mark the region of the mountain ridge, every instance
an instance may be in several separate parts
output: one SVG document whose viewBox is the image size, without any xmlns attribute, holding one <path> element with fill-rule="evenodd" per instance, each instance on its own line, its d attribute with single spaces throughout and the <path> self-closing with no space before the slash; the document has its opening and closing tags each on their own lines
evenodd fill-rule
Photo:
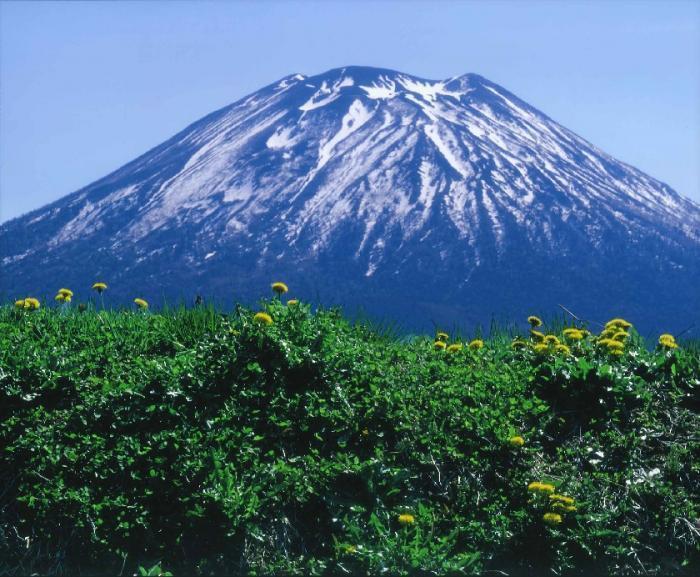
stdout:
<svg viewBox="0 0 700 577">
<path fill-rule="evenodd" d="M 402 318 L 420 301 L 419 325 L 437 313 L 438 323 L 449 317 L 450 301 L 473 301 L 483 310 L 478 314 L 456 305 L 451 308 L 480 323 L 493 313 L 519 314 L 526 306 L 550 308 L 567 296 L 586 311 L 597 312 L 593 302 L 606 296 L 602 285 L 614 283 L 630 290 L 651 292 L 630 308 L 647 320 L 654 292 L 671 290 L 686 298 L 689 311 L 700 301 L 689 285 L 700 280 L 700 207 L 657 180 L 607 154 L 498 85 L 473 72 L 437 82 L 381 68 L 342 67 L 314 76 L 291 74 L 186 126 L 182 131 L 99 180 L 43 208 L 0 225 L 0 260 L 5 270 L 0 291 L 50 291 L 50 283 L 64 284 L 71 277 L 69 260 L 86 260 L 92 270 L 73 276 L 78 283 L 100 275 L 113 278 L 131 291 L 175 293 L 162 276 L 170 276 L 183 293 L 226 294 L 226 268 L 251 280 L 229 279 L 227 286 L 246 300 L 259 292 L 250 288 L 286 274 L 304 291 L 318 291 L 321 300 L 366 307 L 372 315 L 390 311 Z M 387 289 L 396 281 L 411 288 L 398 306 Z M 536 278 L 547 279 L 552 288 L 533 299 Z M 495 286 L 508 294 L 488 299 L 477 296 Z M 688 315 L 669 306 L 674 325 Z M 567 284 L 555 270 L 574 276 Z M 41 274 L 30 270 L 38 258 Z M 597 308 L 612 310 L 614 302 Z"/>
</svg>

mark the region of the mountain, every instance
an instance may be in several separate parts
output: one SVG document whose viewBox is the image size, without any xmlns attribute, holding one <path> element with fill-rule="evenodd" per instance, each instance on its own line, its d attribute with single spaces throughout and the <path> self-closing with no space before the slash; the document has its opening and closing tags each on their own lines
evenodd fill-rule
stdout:
<svg viewBox="0 0 700 577">
<path fill-rule="evenodd" d="M 285 280 L 295 296 L 358 310 L 416 328 L 487 323 L 492 317 L 514 319 L 533 313 L 554 313 L 560 303 L 584 318 L 601 321 L 615 314 L 628 317 L 644 330 L 679 331 L 700 320 L 700 207 L 648 175 L 608 155 L 503 88 L 474 73 L 437 82 L 390 70 L 349 66 L 310 77 L 295 73 L 199 120 L 159 146 L 91 185 L 0 227 L 1 294 L 13 298 L 27 294 L 51 296 L 59 286 L 70 286 L 85 298 L 93 281 L 107 281 L 111 302 L 129 302 L 136 295 L 155 302 L 185 298 L 188 302 L 198 293 L 228 302 L 254 300 L 267 293 L 272 280 Z"/>
</svg>

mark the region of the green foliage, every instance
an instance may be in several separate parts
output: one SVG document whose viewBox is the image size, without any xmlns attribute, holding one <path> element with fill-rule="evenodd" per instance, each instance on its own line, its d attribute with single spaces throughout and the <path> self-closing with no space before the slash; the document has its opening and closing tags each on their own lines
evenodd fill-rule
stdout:
<svg viewBox="0 0 700 577">
<path fill-rule="evenodd" d="M 261 303 L 274 322 L 260 325 L 248 309 L 224 316 L 212 308 L 174 309 L 163 313 L 0 309 L 0 574 L 236 574 L 404 574 L 419 571 L 441 574 L 695 574 L 700 570 L 698 548 L 698 386 L 700 382 L 699 348 L 649 349 L 633 334 L 622 355 L 615 358 L 591 339 L 572 345 L 570 354 L 536 353 L 530 345 L 514 350 L 505 335 L 494 335 L 479 350 L 435 351 L 432 337 L 401 339 L 390 331 L 376 332 L 363 323 L 351 325 L 335 310 L 312 312 L 308 304 Z M 561 524 L 545 525 L 542 516 L 552 508 L 547 495 L 527 491 L 531 481 L 547 482 L 575 500 L 577 510 L 563 514 Z M 516 434 L 526 439 L 522 448 L 508 443 Z M 400 524 L 400 514 L 412 514 L 414 523 Z"/>
</svg>

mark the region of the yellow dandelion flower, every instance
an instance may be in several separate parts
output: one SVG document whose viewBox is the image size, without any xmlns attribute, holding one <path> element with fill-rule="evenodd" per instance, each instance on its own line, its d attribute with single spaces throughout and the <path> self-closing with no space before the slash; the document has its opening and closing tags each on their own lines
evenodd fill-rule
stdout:
<svg viewBox="0 0 700 577">
<path fill-rule="evenodd" d="M 447 347 L 447 352 L 454 353 L 460 351 L 463 347 L 462 343 L 454 343 L 448 346 Z"/>
<path fill-rule="evenodd" d="M 287 305 L 289 306 L 293 306 L 298 304 L 299 303 L 298 299 L 290 299 L 287 301 Z"/>
<path fill-rule="evenodd" d="M 65 300 L 66 296 L 63 294 L 59 293 L 54 297 L 55 301 L 62 302 Z"/>
<path fill-rule="evenodd" d="M 619 349 L 609 349 L 608 353 L 614 356 L 622 356 L 624 353 L 624 351 Z"/>
<path fill-rule="evenodd" d="M 528 486 L 528 490 L 534 492 L 539 492 L 544 493 L 551 494 L 555 492 L 555 487 L 551 484 L 539 482 L 531 482 Z"/>
<path fill-rule="evenodd" d="M 15 301 L 14 306 L 19 309 L 20 308 L 24 308 L 25 304 L 25 299 L 20 299 Z"/>
<path fill-rule="evenodd" d="M 32 297 L 28 297 L 24 299 L 24 305 L 23 305 L 25 310 L 36 310 L 40 308 L 40 303 L 38 299 Z"/>
<path fill-rule="evenodd" d="M 610 327 L 610 328 L 603 330 L 598 336 L 599 339 L 609 339 L 613 337 L 618 331 L 619 329 L 616 327 Z"/>
<path fill-rule="evenodd" d="M 133 302 L 137 305 L 139 309 L 144 310 L 148 309 L 149 305 L 148 302 L 143 299 L 139 298 L 135 298 Z"/>
<path fill-rule="evenodd" d="M 529 316 L 527 320 L 528 320 L 528 322 L 533 328 L 536 327 L 542 326 L 542 321 L 539 317 L 535 316 Z"/>
<path fill-rule="evenodd" d="M 272 317 L 268 314 L 264 312 L 259 312 L 254 315 L 254 321 L 259 323 L 262 324 L 269 325 L 273 323 L 273 321 Z"/>
<path fill-rule="evenodd" d="M 435 339 L 438 340 L 446 341 L 449 339 L 449 335 L 447 333 L 443 332 L 437 332 Z"/>
<path fill-rule="evenodd" d="M 598 340 L 598 344 L 606 347 L 611 351 L 617 350 L 622 351 L 624 348 L 624 343 L 611 339 L 607 338 Z"/>
<path fill-rule="evenodd" d="M 622 351 L 624 348 L 624 343 L 612 339 L 608 339 L 605 345 L 609 350 L 617 350 Z"/>
<path fill-rule="evenodd" d="M 665 348 L 672 349 L 677 348 L 678 346 L 673 335 L 669 334 L 662 334 L 659 338 L 658 343 Z"/>
<path fill-rule="evenodd" d="M 538 354 L 544 354 L 548 352 L 549 348 L 546 344 L 542 343 L 537 343 L 539 344 L 534 345 L 533 350 Z"/>
<path fill-rule="evenodd" d="M 570 328 L 563 331 L 563 335 L 567 338 L 574 341 L 578 341 L 583 339 L 584 335 L 583 331 L 575 328 Z"/>
<path fill-rule="evenodd" d="M 562 518 L 560 514 L 554 513 L 544 513 L 543 520 L 546 524 L 554 526 L 562 523 Z"/>
<path fill-rule="evenodd" d="M 282 282 L 275 282 L 271 285 L 272 291 L 279 295 L 280 295 L 288 292 L 288 288 L 286 284 Z"/>
<path fill-rule="evenodd" d="M 629 322 L 624 319 L 620 318 L 616 318 L 607 322 L 604 329 L 607 329 L 615 327 L 621 329 L 630 329 L 633 325 Z"/>
<path fill-rule="evenodd" d="M 443 341 L 438 340 L 434 342 L 434 346 L 435 350 L 445 350 L 447 345 L 445 345 L 447 344 Z"/>
<path fill-rule="evenodd" d="M 515 339 L 511 344 L 511 348 L 516 349 L 521 349 L 526 347 L 528 344 L 524 341 L 520 339 Z"/>
<path fill-rule="evenodd" d="M 72 300 L 72 296 L 70 295 L 66 295 L 64 298 L 64 302 L 66 303 L 70 303 Z"/>
<path fill-rule="evenodd" d="M 398 520 L 399 524 L 404 525 L 409 525 L 414 524 L 415 520 L 414 516 L 410 514 L 402 514 L 398 516 Z"/>
<path fill-rule="evenodd" d="M 575 501 L 573 498 L 568 496 L 554 493 L 554 494 L 549 495 L 549 499 L 554 502 L 559 502 L 566 505 L 572 505 Z"/>
<path fill-rule="evenodd" d="M 577 511 L 577 507 L 574 505 L 567 505 L 564 510 L 567 512 L 573 512 Z"/>
<path fill-rule="evenodd" d="M 563 344 L 558 344 L 554 347 L 555 351 L 564 355 L 570 355 L 570 351 L 571 352 L 569 347 Z"/>
<path fill-rule="evenodd" d="M 97 282 L 92 285 L 92 289 L 98 292 L 99 293 L 101 293 L 108 288 L 107 284 L 103 282 Z"/>
<path fill-rule="evenodd" d="M 629 336 L 628 332 L 622 331 L 617 331 L 611 338 L 612 340 L 620 342 L 624 342 Z"/>
<path fill-rule="evenodd" d="M 468 345 L 468 347 L 472 350 L 478 350 L 482 348 L 483 348 L 484 344 L 483 340 L 479 339 L 473 339 Z"/>
<path fill-rule="evenodd" d="M 58 294 L 60 294 L 64 296 L 68 296 L 72 297 L 73 296 L 73 292 L 69 289 L 65 288 L 61 288 L 60 290 L 59 288 Z"/>
<path fill-rule="evenodd" d="M 521 436 L 513 436 L 509 438 L 508 442 L 511 446 L 516 447 L 522 447 L 525 443 L 525 439 Z"/>
<path fill-rule="evenodd" d="M 559 339 L 554 335 L 546 335 L 543 340 L 544 344 L 552 345 L 559 344 Z"/>
<path fill-rule="evenodd" d="M 530 335 L 533 341 L 540 342 L 544 340 L 545 336 L 544 334 L 540 332 L 533 329 L 531 330 L 530 331 Z"/>
</svg>

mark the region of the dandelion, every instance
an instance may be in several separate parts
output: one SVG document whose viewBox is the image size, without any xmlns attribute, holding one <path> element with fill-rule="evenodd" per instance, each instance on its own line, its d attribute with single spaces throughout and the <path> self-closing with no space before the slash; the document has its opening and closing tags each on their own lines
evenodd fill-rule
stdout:
<svg viewBox="0 0 700 577">
<path fill-rule="evenodd" d="M 623 342 L 629 337 L 628 333 L 624 331 L 621 331 L 617 332 L 611 337 L 613 341 Z"/>
<path fill-rule="evenodd" d="M 97 282 L 92 285 L 92 289 L 101 294 L 108 288 L 107 284 L 103 282 Z"/>
<path fill-rule="evenodd" d="M 574 505 L 569 505 L 564 508 L 564 510 L 567 512 L 573 512 L 577 511 L 577 507 Z"/>
<path fill-rule="evenodd" d="M 624 319 L 619 318 L 615 318 L 607 322 L 604 329 L 616 328 L 625 330 L 631 328 L 632 324 Z"/>
<path fill-rule="evenodd" d="M 678 347 L 674 336 L 670 334 L 662 334 L 659 338 L 658 343 L 663 347 L 669 349 L 673 349 Z"/>
<path fill-rule="evenodd" d="M 600 339 L 598 342 L 599 345 L 604 346 L 608 348 L 609 352 L 617 351 L 621 352 L 624 348 L 624 343 L 611 339 L 608 338 L 604 339 Z"/>
<path fill-rule="evenodd" d="M 56 301 L 61 302 L 63 302 L 65 299 L 66 298 L 64 294 L 59 293 L 54 297 Z"/>
<path fill-rule="evenodd" d="M 522 447 L 525 443 L 525 439 L 521 436 L 513 436 L 509 438 L 508 442 L 511 446 L 516 447 Z"/>
<path fill-rule="evenodd" d="M 609 339 L 606 343 L 607 348 L 611 351 L 617 350 L 618 351 L 622 351 L 624 348 L 624 343 L 615 340 Z"/>
<path fill-rule="evenodd" d="M 543 517 L 543 521 L 547 524 L 553 526 L 561 524 L 562 520 L 561 514 L 553 513 L 545 513 Z"/>
<path fill-rule="evenodd" d="M 537 343 L 539 344 L 534 345 L 533 350 L 538 354 L 544 354 L 548 352 L 549 348 L 546 344 L 542 343 Z"/>
<path fill-rule="evenodd" d="M 70 297 L 74 296 L 73 295 L 73 293 L 70 289 L 62 288 L 60 290 L 59 288 L 58 294 L 62 295 L 65 297 L 69 296 Z"/>
<path fill-rule="evenodd" d="M 576 501 L 571 497 L 555 493 L 550 495 L 549 494 L 549 499 L 554 502 L 559 502 L 565 505 L 571 505 Z"/>
<path fill-rule="evenodd" d="M 66 295 L 64 298 L 64 303 L 70 303 L 72 300 L 72 296 L 70 295 Z"/>
<path fill-rule="evenodd" d="M 262 324 L 269 325 L 273 323 L 273 321 L 272 317 L 268 314 L 264 312 L 259 312 L 254 315 L 254 321 L 259 323 Z"/>
<path fill-rule="evenodd" d="M 144 310 L 148 309 L 149 306 L 148 302 L 143 299 L 139 298 L 135 298 L 133 302 L 135 303 L 140 310 Z"/>
<path fill-rule="evenodd" d="M 468 347 L 472 350 L 478 350 L 482 348 L 483 348 L 484 344 L 483 340 L 479 339 L 473 339 L 468 345 Z"/>
<path fill-rule="evenodd" d="M 535 316 L 529 316 L 527 320 L 531 327 L 535 328 L 540 326 L 543 324 L 541 319 L 539 317 Z"/>
<path fill-rule="evenodd" d="M 546 335 L 543 340 L 544 343 L 548 345 L 552 345 L 559 344 L 559 339 L 554 335 Z"/>
<path fill-rule="evenodd" d="M 25 299 L 20 299 L 15 301 L 14 306 L 19 309 L 23 309 L 25 305 Z"/>
<path fill-rule="evenodd" d="M 561 344 L 557 344 L 554 349 L 555 351 L 564 355 L 570 355 L 571 352 L 569 347 L 567 345 Z"/>
<path fill-rule="evenodd" d="M 612 349 L 614 350 L 609 350 L 609 354 L 613 355 L 614 356 L 622 356 L 624 353 L 624 351 L 619 349 Z"/>
<path fill-rule="evenodd" d="M 533 329 L 531 330 L 530 331 L 530 335 L 533 341 L 540 342 L 544 340 L 545 336 L 544 334 L 540 332 Z"/>
<path fill-rule="evenodd" d="M 274 282 L 271 286 L 272 290 L 278 295 L 280 295 L 288 292 L 288 288 L 286 284 L 282 282 Z"/>
<path fill-rule="evenodd" d="M 598 336 L 598 340 L 605 339 L 610 339 L 618 332 L 618 328 L 616 327 L 612 327 L 601 331 L 601 332 Z"/>
<path fill-rule="evenodd" d="M 30 297 L 28 297 L 24 299 L 23 309 L 28 310 L 36 310 L 40 308 L 40 303 L 38 299 Z"/>
<path fill-rule="evenodd" d="M 398 516 L 398 520 L 399 524 L 404 525 L 410 525 L 414 524 L 415 520 L 414 516 L 410 514 L 402 514 Z"/>
<path fill-rule="evenodd" d="M 436 340 L 446 341 L 449 339 L 449 335 L 447 333 L 443 332 L 437 332 L 436 336 Z"/>
<path fill-rule="evenodd" d="M 584 333 L 582 330 L 574 328 L 568 328 L 563 331 L 563 335 L 567 338 L 574 341 L 578 341 L 584 339 Z"/>
<path fill-rule="evenodd" d="M 463 347 L 462 343 L 454 343 L 450 345 L 448 345 L 446 350 L 450 353 L 454 353 L 460 351 Z"/>
<path fill-rule="evenodd" d="M 528 486 L 528 490 L 534 492 L 546 493 L 551 494 L 555 492 L 555 487 L 550 484 L 538 482 L 531 482 Z"/>
<path fill-rule="evenodd" d="M 520 339 L 515 339 L 511 344 L 511 348 L 516 349 L 521 349 L 526 347 L 528 344 L 524 341 Z"/>
<path fill-rule="evenodd" d="M 446 344 L 445 342 L 440 340 L 436 340 L 434 343 L 434 346 L 435 350 L 445 350 L 447 345 Z"/>
<path fill-rule="evenodd" d="M 290 299 L 287 301 L 287 305 L 289 306 L 293 306 L 298 304 L 299 303 L 298 299 Z"/>
</svg>

